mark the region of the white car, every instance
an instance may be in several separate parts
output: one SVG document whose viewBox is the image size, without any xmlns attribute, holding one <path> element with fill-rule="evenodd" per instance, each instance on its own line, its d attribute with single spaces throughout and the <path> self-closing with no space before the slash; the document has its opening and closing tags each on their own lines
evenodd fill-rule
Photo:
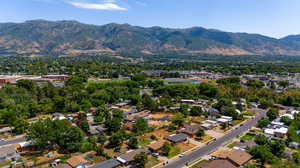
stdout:
<svg viewBox="0 0 300 168">
<path fill-rule="evenodd" d="M 186 156 L 184 155 L 186 154 L 183 153 L 179 154 L 179 156 L 180 158 Z"/>
</svg>

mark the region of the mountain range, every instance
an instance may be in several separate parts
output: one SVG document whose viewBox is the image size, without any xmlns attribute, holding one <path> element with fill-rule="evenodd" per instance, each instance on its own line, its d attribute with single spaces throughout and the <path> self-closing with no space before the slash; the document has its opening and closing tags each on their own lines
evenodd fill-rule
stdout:
<svg viewBox="0 0 300 168">
<path fill-rule="evenodd" d="M 151 27 L 147 28 L 143 27 L 133 26 L 126 24 L 108 24 L 100 26 L 80 23 L 76 21 L 57 21 L 33 20 L 22 23 L 0 23 L 0 54 L 5 55 L 29 55 L 33 54 L 48 55 L 56 55 L 69 54 L 71 55 L 91 53 L 137 53 L 150 55 L 155 54 L 167 53 L 190 54 L 207 54 L 230 55 L 281 55 L 300 56 L 300 35 L 293 35 L 278 39 L 257 34 L 239 33 L 234 33 L 211 29 L 207 29 L 200 27 L 195 27 L 183 29 L 177 29 L 157 27 Z"/>
</svg>

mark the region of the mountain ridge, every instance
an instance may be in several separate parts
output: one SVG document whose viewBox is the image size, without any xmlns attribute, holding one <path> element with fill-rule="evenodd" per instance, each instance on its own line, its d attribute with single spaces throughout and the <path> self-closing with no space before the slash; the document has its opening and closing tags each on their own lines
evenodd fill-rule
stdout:
<svg viewBox="0 0 300 168">
<path fill-rule="evenodd" d="M 0 54 L 12 54 L 27 55 L 31 54 L 52 55 L 70 54 L 101 53 L 122 53 L 122 52 L 148 55 L 166 53 L 189 54 L 206 54 L 229 55 L 285 55 L 300 56 L 300 38 L 290 37 L 289 36 L 279 39 L 258 34 L 238 33 L 227 32 L 215 29 L 207 29 L 202 27 L 180 28 L 166 28 L 157 26 L 149 27 L 134 26 L 127 24 L 121 24 L 113 23 L 102 25 L 84 24 L 77 21 L 69 21 L 65 20 L 59 21 L 35 20 L 32 20 L 21 23 L 0 23 Z"/>
</svg>

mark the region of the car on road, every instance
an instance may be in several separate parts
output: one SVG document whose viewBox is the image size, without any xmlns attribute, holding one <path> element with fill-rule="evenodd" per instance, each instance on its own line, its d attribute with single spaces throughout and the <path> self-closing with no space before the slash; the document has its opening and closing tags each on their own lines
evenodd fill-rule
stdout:
<svg viewBox="0 0 300 168">
<path fill-rule="evenodd" d="M 179 157 L 181 158 L 185 156 L 185 155 L 186 154 L 182 153 L 178 155 L 180 156 Z"/>
<path fill-rule="evenodd" d="M 6 139 L 1 138 L 0 141 L 1 142 L 6 141 Z"/>
</svg>

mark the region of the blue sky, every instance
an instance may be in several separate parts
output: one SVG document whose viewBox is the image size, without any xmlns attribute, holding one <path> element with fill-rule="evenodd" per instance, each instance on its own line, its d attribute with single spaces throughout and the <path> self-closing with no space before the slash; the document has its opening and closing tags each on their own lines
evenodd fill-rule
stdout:
<svg viewBox="0 0 300 168">
<path fill-rule="evenodd" d="M 22 22 L 26 20 L 40 19 L 53 20 L 76 20 L 85 23 L 100 25 L 110 23 L 127 23 L 140 26 L 159 26 L 177 28 L 183 28 L 197 26 L 208 28 L 212 28 L 226 31 L 237 32 L 257 33 L 279 38 L 291 34 L 300 34 L 300 0 L 0 0 L 0 22 Z"/>
</svg>

